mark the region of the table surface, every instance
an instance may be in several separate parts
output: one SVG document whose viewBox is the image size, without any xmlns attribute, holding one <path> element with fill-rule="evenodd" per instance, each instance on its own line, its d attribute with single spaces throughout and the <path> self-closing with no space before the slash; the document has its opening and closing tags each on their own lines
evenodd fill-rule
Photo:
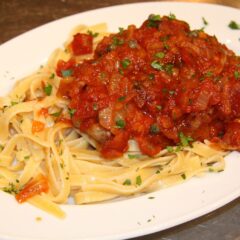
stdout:
<svg viewBox="0 0 240 240">
<path fill-rule="evenodd" d="M 114 5 L 126 3 L 141 2 L 136 0 L 53 0 L 0 0 L 0 27 L 1 31 L 0 38 L 0 44 L 22 33 L 48 22 L 70 15 L 92 9 Z M 137 238 L 135 239 L 142 240 L 144 239 L 149 240 L 203 240 L 240 240 L 240 198 L 239 198 L 227 205 L 209 214 L 189 222 L 170 229 L 149 235 Z M 220 4 L 240 8 L 240 0 L 186 0 L 186 2 L 204 2 Z"/>
</svg>

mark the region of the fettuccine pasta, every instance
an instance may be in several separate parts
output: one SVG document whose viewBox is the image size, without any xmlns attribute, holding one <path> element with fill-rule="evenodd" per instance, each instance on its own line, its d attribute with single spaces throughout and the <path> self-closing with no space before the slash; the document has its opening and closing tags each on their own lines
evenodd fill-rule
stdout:
<svg viewBox="0 0 240 240">
<path fill-rule="evenodd" d="M 57 96 L 60 80 L 55 71 L 59 59 L 67 60 L 71 57 L 67 47 L 75 32 L 96 32 L 100 33 L 94 38 L 94 48 L 102 37 L 108 35 L 105 23 L 90 27 L 80 25 L 72 32 L 70 38 L 63 49 L 57 49 L 50 57 L 48 62 L 34 73 L 18 82 L 8 95 L 0 98 L 0 124 L 1 128 L 0 135 L 1 150 L 0 155 L 0 189 L 16 196 L 20 202 L 25 200 L 29 203 L 62 219 L 65 215 L 59 204 L 67 204 L 70 198 L 74 200 L 74 204 L 83 204 L 94 203 L 148 192 L 180 183 L 194 176 L 199 176 L 207 172 L 219 172 L 224 170 L 224 157 L 227 152 L 212 148 L 209 143 L 193 142 L 191 146 L 176 146 L 161 151 L 152 158 L 142 154 L 134 140 L 129 140 L 129 149 L 124 155 L 111 161 L 104 159 L 96 149 L 94 141 L 72 126 L 70 119 L 72 114 L 68 106 L 68 100 Z M 17 195 L 24 191 L 27 195 L 32 191 L 38 193 L 24 199 L 23 194 L 19 200 Z M 88 54 L 78 58 L 79 62 L 92 56 Z"/>
</svg>

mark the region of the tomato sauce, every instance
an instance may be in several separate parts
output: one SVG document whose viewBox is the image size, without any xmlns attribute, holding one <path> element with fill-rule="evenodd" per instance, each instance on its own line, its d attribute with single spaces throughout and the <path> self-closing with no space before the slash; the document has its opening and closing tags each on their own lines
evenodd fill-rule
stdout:
<svg viewBox="0 0 240 240">
<path fill-rule="evenodd" d="M 211 36 L 200 30 L 191 30 L 187 23 L 168 16 L 150 15 L 148 19 L 138 28 L 132 25 L 118 33 L 103 38 L 94 51 L 94 57 L 81 63 L 75 62 L 75 57 L 83 52 L 88 52 L 93 48 L 85 46 L 92 43 L 84 36 L 84 45 L 77 44 L 81 36 L 75 37 L 71 46 L 74 46 L 73 55 L 69 62 L 60 61 L 57 68 L 58 75 L 63 78 L 62 95 L 70 99 L 69 108 L 74 109 L 72 120 L 73 124 L 96 141 L 103 156 L 110 159 L 121 156 L 128 148 L 128 139 L 135 139 L 143 153 L 152 156 L 167 146 L 181 144 L 183 135 L 187 139 L 202 141 L 206 139 L 222 144 L 227 148 L 240 149 L 240 79 L 240 58 L 236 55 L 223 44 L 219 43 L 215 36 Z M 71 70 L 71 81 L 66 85 L 62 71 Z"/>
</svg>

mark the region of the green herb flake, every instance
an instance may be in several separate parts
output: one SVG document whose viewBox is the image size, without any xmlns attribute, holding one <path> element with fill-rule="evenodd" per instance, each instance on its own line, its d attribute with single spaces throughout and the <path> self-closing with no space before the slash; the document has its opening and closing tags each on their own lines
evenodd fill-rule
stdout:
<svg viewBox="0 0 240 240">
<path fill-rule="evenodd" d="M 122 119 L 118 119 L 116 122 L 116 128 L 120 128 L 120 129 L 124 128 L 126 124 L 124 120 Z"/>
<path fill-rule="evenodd" d="M 156 60 L 155 60 L 151 63 L 151 67 L 155 69 L 160 71 L 164 71 L 164 65 L 160 63 Z"/>
<path fill-rule="evenodd" d="M 136 40 L 131 40 L 128 42 L 128 46 L 132 49 L 137 48 L 137 44 L 138 45 Z"/>
<path fill-rule="evenodd" d="M 94 33 L 90 30 L 88 30 L 87 33 L 94 38 L 95 38 L 100 34 L 97 32 Z"/>
<path fill-rule="evenodd" d="M 126 98 L 126 96 L 122 96 L 118 98 L 119 103 L 120 102 L 123 102 Z"/>
<path fill-rule="evenodd" d="M 204 17 L 202 17 L 203 24 L 206 26 L 208 25 L 208 23 Z"/>
<path fill-rule="evenodd" d="M 49 78 L 50 79 L 54 79 L 55 78 L 55 74 L 53 73 L 52 73 Z"/>
<path fill-rule="evenodd" d="M 9 183 L 9 186 L 8 187 L 4 187 L 3 190 L 4 192 L 12 194 L 18 194 L 19 192 L 19 191 L 13 183 Z"/>
<path fill-rule="evenodd" d="M 167 146 L 166 148 L 169 153 L 170 153 L 174 152 L 174 148 L 171 146 Z"/>
<path fill-rule="evenodd" d="M 97 103 L 93 103 L 93 110 L 96 111 L 98 110 L 98 106 Z"/>
<path fill-rule="evenodd" d="M 162 110 L 162 106 L 160 105 L 156 105 L 156 107 L 158 110 Z"/>
<path fill-rule="evenodd" d="M 235 30 L 240 30 L 240 24 L 239 24 L 236 22 L 232 20 L 228 25 L 229 28 Z"/>
<path fill-rule="evenodd" d="M 123 69 L 127 69 L 127 68 L 131 63 L 132 62 L 128 59 L 123 59 L 125 60 L 121 61 L 121 66 L 122 64 Z"/>
<path fill-rule="evenodd" d="M 124 44 L 124 40 L 122 39 L 116 38 L 118 37 L 113 37 L 113 41 L 111 45 L 110 46 L 111 51 L 112 50 L 116 48 L 116 47 Z"/>
<path fill-rule="evenodd" d="M 60 163 L 60 167 L 63 169 L 65 167 L 64 163 Z"/>
<path fill-rule="evenodd" d="M 148 19 L 147 27 L 155 27 L 155 29 L 158 25 L 158 23 L 161 19 L 160 15 L 151 14 Z"/>
<path fill-rule="evenodd" d="M 161 59 L 165 57 L 165 53 L 163 52 L 158 52 L 155 54 L 155 58 L 156 57 Z"/>
<path fill-rule="evenodd" d="M 142 183 L 142 179 L 140 175 L 139 174 L 136 178 L 136 185 L 140 186 Z"/>
<path fill-rule="evenodd" d="M 190 146 L 190 144 L 193 140 L 191 137 L 187 136 L 185 136 L 183 132 L 180 132 L 179 134 L 180 142 L 183 147 Z"/>
<path fill-rule="evenodd" d="M 123 185 L 129 185 L 127 186 L 131 185 L 131 180 L 130 179 L 126 179 L 123 183 Z"/>
<path fill-rule="evenodd" d="M 160 174 L 160 170 L 158 170 L 154 173 L 156 174 Z"/>
<path fill-rule="evenodd" d="M 212 71 L 208 71 L 205 75 L 206 77 L 210 77 L 213 76 L 213 72 Z"/>
<path fill-rule="evenodd" d="M 170 47 L 165 41 L 163 44 L 165 49 L 168 50 Z"/>
<path fill-rule="evenodd" d="M 67 69 L 69 70 L 62 70 L 61 73 L 63 77 L 69 77 L 73 74 L 73 70 L 71 69 Z"/>
<path fill-rule="evenodd" d="M 167 64 L 164 66 L 164 70 L 170 75 L 173 73 L 173 69 L 174 65 L 172 64 Z"/>
<path fill-rule="evenodd" d="M 149 199 L 154 199 L 156 198 L 151 196 L 149 197 L 147 198 Z"/>
<path fill-rule="evenodd" d="M 128 154 L 128 158 L 131 159 L 136 159 L 141 157 L 141 155 L 139 154 Z"/>
<path fill-rule="evenodd" d="M 69 107 L 68 112 L 71 118 L 72 116 L 73 118 L 73 116 L 76 111 L 76 109 L 70 109 Z"/>
<path fill-rule="evenodd" d="M 61 115 L 61 111 L 57 112 L 50 114 L 51 116 L 55 117 L 59 117 Z"/>
<path fill-rule="evenodd" d="M 52 92 L 52 86 L 53 85 L 49 84 L 48 85 L 44 87 L 44 91 L 47 96 L 50 96 Z"/>
<path fill-rule="evenodd" d="M 30 158 L 29 154 L 28 156 L 24 156 L 24 160 L 28 160 Z"/>
<path fill-rule="evenodd" d="M 155 75 L 152 73 L 148 75 L 148 77 L 150 80 L 154 80 L 155 79 Z"/>
<path fill-rule="evenodd" d="M 210 168 L 209 167 L 209 172 L 214 172 L 214 169 Z"/>
<path fill-rule="evenodd" d="M 234 71 L 234 75 L 235 79 L 239 79 L 240 77 L 240 72 L 236 71 Z"/>
<path fill-rule="evenodd" d="M 181 175 L 182 179 L 184 179 L 185 181 L 186 177 L 185 173 L 184 173 L 182 174 Z"/>
<path fill-rule="evenodd" d="M 119 29 L 119 34 L 122 34 L 124 30 L 124 28 L 122 27 L 117 28 Z"/>
<path fill-rule="evenodd" d="M 176 18 L 175 14 L 171 13 L 170 13 L 168 17 L 169 17 L 170 21 L 171 20 L 177 19 Z"/>
<path fill-rule="evenodd" d="M 11 101 L 11 106 L 17 105 L 19 102 Z"/>
<path fill-rule="evenodd" d="M 160 132 L 160 130 L 157 124 L 153 124 L 150 126 L 150 130 L 149 130 L 151 134 L 156 134 Z"/>
</svg>

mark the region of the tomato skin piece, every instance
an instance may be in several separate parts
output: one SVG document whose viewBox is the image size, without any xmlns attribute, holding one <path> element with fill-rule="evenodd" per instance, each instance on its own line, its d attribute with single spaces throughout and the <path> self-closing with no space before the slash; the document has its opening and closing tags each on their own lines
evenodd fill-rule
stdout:
<svg viewBox="0 0 240 240">
<path fill-rule="evenodd" d="M 32 131 L 33 135 L 34 133 L 43 131 L 45 127 L 45 124 L 39 121 L 33 120 L 32 123 Z"/>
<path fill-rule="evenodd" d="M 73 41 L 71 43 L 71 45 L 70 45 L 74 55 L 81 55 L 88 54 L 92 53 L 93 49 L 93 37 L 91 35 L 82 33 L 76 33 L 78 34 L 74 35 Z"/>
<path fill-rule="evenodd" d="M 26 201 L 30 198 L 34 196 L 38 195 L 43 192 L 48 192 L 49 188 L 48 181 L 46 177 L 42 175 L 39 175 L 37 178 L 31 181 L 27 184 L 25 186 L 19 193 L 15 195 L 17 201 L 20 203 L 22 203 Z"/>
</svg>

